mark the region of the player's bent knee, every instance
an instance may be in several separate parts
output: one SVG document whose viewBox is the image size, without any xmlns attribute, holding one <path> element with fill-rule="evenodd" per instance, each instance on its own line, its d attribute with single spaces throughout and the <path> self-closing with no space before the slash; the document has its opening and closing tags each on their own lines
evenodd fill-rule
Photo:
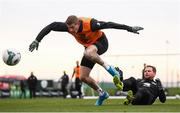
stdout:
<svg viewBox="0 0 180 113">
<path fill-rule="evenodd" d="M 89 53 L 85 51 L 84 54 L 84 55 L 86 58 L 90 58 L 90 57 Z"/>
<path fill-rule="evenodd" d="M 90 52 L 85 52 L 84 55 L 87 59 L 91 59 L 92 60 L 94 58 L 92 53 Z"/>
<path fill-rule="evenodd" d="M 98 53 L 92 52 L 85 52 L 84 55 L 87 59 L 94 60 L 96 58 L 96 54 Z"/>
</svg>

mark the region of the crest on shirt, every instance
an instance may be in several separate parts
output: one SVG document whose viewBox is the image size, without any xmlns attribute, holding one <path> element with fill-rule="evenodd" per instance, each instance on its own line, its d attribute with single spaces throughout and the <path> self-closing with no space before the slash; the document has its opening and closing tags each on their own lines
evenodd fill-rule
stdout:
<svg viewBox="0 0 180 113">
<path fill-rule="evenodd" d="M 97 25 L 100 26 L 100 23 L 98 21 Z"/>
<path fill-rule="evenodd" d="M 146 83 L 148 82 L 144 83 L 143 82 L 143 86 L 148 87 L 150 87 L 150 83 Z"/>
</svg>

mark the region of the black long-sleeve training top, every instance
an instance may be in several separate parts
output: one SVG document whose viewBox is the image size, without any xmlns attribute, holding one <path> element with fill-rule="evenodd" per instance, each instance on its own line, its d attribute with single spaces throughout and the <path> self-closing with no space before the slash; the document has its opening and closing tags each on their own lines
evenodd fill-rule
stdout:
<svg viewBox="0 0 180 113">
<path fill-rule="evenodd" d="M 132 27 L 122 24 L 115 23 L 113 22 L 109 22 L 99 21 L 95 19 L 91 19 L 90 26 L 91 26 L 91 30 L 94 31 L 104 29 L 112 28 L 117 29 L 121 29 L 129 31 L 132 31 Z M 39 43 L 43 38 L 46 35 L 51 31 L 69 32 L 68 29 L 68 28 L 65 22 L 54 22 L 48 25 L 40 31 L 40 32 L 36 38 L 36 39 Z M 78 31 L 79 32 L 83 31 L 82 30 L 82 20 Z"/>
</svg>

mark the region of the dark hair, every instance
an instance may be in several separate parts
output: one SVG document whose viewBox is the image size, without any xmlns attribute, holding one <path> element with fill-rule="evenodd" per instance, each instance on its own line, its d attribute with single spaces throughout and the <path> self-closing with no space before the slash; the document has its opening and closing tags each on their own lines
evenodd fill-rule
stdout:
<svg viewBox="0 0 180 113">
<path fill-rule="evenodd" d="M 70 15 L 70 17 L 69 15 L 65 23 L 68 25 L 70 25 L 77 22 L 78 21 L 78 17 L 74 15 Z"/>
<path fill-rule="evenodd" d="M 156 67 L 151 65 L 148 65 L 144 68 L 151 67 L 154 73 L 156 73 Z"/>
</svg>

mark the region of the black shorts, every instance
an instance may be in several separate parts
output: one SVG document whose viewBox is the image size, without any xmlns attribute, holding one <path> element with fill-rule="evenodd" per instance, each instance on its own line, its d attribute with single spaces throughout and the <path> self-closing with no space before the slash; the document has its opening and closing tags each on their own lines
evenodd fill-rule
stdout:
<svg viewBox="0 0 180 113">
<path fill-rule="evenodd" d="M 108 48 L 108 41 L 104 33 L 103 33 L 101 37 L 92 45 L 95 45 L 96 46 L 98 50 L 97 53 L 100 55 L 106 52 Z M 83 57 L 81 61 L 81 66 L 89 67 L 91 70 L 94 66 L 96 64 L 92 61 L 88 59 L 84 56 Z"/>
</svg>

